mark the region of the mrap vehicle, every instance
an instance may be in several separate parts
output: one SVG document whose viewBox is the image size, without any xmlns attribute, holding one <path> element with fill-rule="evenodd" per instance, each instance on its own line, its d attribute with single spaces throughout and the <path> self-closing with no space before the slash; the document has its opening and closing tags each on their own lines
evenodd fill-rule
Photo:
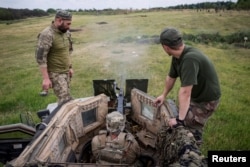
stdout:
<svg viewBox="0 0 250 167">
<path fill-rule="evenodd" d="M 41 119 L 41 123 L 35 128 L 22 123 L 11 125 L 5 125 L 0 127 L 0 134 L 14 133 L 15 132 L 22 133 L 29 137 L 23 138 L 11 137 L 0 140 L 0 159 L 2 163 L 9 167 L 38 166 L 65 166 L 72 167 L 117 166 L 130 166 L 126 164 L 108 165 L 101 165 L 96 163 L 91 152 L 91 144 L 92 138 L 98 134 L 100 130 L 105 129 L 105 118 L 107 114 L 113 111 L 118 111 L 126 116 L 125 132 L 129 132 L 135 136 L 135 138 L 143 150 L 140 160 L 143 161 L 144 166 L 157 166 L 159 163 L 159 152 L 157 148 L 157 134 L 162 126 L 167 126 L 167 120 L 177 115 L 177 110 L 174 101 L 169 99 L 162 105 L 157 107 L 153 102 L 155 98 L 147 94 L 148 79 L 130 79 L 126 80 L 126 91 L 117 87 L 115 80 L 110 79 L 108 80 L 93 80 L 94 96 L 76 99 L 67 102 L 59 106 L 55 103 L 49 104 L 46 109 L 38 111 L 38 115 Z"/>
</svg>

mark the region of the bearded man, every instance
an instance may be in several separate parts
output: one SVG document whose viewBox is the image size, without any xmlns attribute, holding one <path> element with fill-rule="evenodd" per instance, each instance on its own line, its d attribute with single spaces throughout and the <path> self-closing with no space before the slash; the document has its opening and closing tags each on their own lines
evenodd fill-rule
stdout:
<svg viewBox="0 0 250 167">
<path fill-rule="evenodd" d="M 72 66 L 69 55 L 73 50 L 72 44 L 71 35 L 69 31 L 72 19 L 72 15 L 68 11 L 60 10 L 56 13 L 54 21 L 52 21 L 52 24 L 39 33 L 38 38 L 36 53 L 36 60 L 39 66 L 40 70 L 42 74 L 43 81 L 42 82 L 42 89 L 46 96 L 49 88 L 53 88 L 53 90 L 58 99 L 58 105 L 70 100 L 73 99 L 70 94 L 70 82 L 73 72 Z"/>
</svg>

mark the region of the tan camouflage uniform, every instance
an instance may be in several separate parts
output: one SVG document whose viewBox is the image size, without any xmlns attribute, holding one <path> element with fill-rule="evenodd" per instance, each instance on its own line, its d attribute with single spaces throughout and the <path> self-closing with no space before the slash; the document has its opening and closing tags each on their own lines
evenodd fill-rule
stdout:
<svg viewBox="0 0 250 167">
<path fill-rule="evenodd" d="M 105 133 L 100 134 L 92 139 L 92 151 L 95 158 L 98 163 L 103 164 L 131 164 L 135 163 L 137 157 L 140 152 L 140 149 L 138 144 L 133 135 L 129 133 L 125 133 L 121 132 L 117 137 L 117 138 L 112 140 L 110 136 Z"/>
<path fill-rule="evenodd" d="M 106 119 L 107 131 L 100 131 L 99 135 L 95 136 L 92 140 L 92 152 L 95 158 L 98 163 L 103 165 L 106 164 L 130 164 L 132 167 L 136 161 L 137 158 L 141 152 L 141 150 L 137 142 L 132 134 L 122 132 L 122 129 L 123 131 L 125 125 L 125 121 L 123 115 L 118 112 L 115 111 L 107 115 Z M 111 133 L 115 134 L 116 137 L 112 139 L 111 134 Z"/>
<path fill-rule="evenodd" d="M 72 46 L 71 33 L 70 35 L 69 31 L 65 33 L 60 32 L 54 25 L 52 21 L 52 25 L 48 27 L 43 30 L 38 36 L 38 42 L 36 52 L 36 60 L 39 65 L 40 66 L 47 67 L 48 74 L 50 79 L 52 83 L 53 90 L 58 99 L 58 103 L 59 105 L 66 101 L 71 100 L 72 98 L 70 94 L 70 82 L 69 69 L 71 65 L 69 56 L 73 49 Z M 63 11 L 59 14 L 64 14 Z"/>
<path fill-rule="evenodd" d="M 53 87 L 54 92 L 55 94 L 58 98 L 58 104 L 61 104 L 66 101 L 73 99 L 70 94 L 70 78 L 68 74 L 68 73 L 63 74 L 50 72 L 49 74 Z"/>
</svg>

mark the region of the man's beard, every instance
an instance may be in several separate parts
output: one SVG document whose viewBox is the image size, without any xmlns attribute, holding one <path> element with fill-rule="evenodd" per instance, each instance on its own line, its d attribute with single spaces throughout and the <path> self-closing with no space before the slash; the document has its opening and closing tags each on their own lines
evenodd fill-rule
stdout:
<svg viewBox="0 0 250 167">
<path fill-rule="evenodd" d="M 68 29 L 65 29 L 64 24 L 63 26 L 63 22 L 58 28 L 62 33 L 66 33 Z"/>
</svg>

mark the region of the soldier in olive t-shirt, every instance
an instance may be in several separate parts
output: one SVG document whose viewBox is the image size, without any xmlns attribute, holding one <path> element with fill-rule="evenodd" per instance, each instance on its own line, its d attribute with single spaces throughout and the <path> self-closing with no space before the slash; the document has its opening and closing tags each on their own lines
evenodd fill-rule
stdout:
<svg viewBox="0 0 250 167">
<path fill-rule="evenodd" d="M 165 52 L 170 56 L 172 56 L 172 60 L 169 74 L 166 78 L 165 82 L 165 86 L 162 95 L 156 98 L 155 103 L 157 105 L 161 105 L 164 101 L 166 97 L 173 87 L 177 78 L 179 77 L 181 82 L 181 86 L 178 93 L 178 106 L 179 112 L 177 117 L 170 119 L 168 123 L 170 127 L 185 126 L 192 132 L 198 144 L 202 144 L 202 136 L 203 128 L 206 122 L 219 105 L 219 100 L 221 95 L 220 86 L 217 74 L 213 65 L 211 61 L 202 53 L 198 50 L 192 47 L 187 46 L 183 43 L 182 36 L 180 32 L 174 28 L 167 28 L 160 34 L 160 42 Z"/>
<path fill-rule="evenodd" d="M 207 56 L 206 56 L 195 48 L 189 46 L 185 46 L 184 50 L 179 59 L 173 57 L 169 74 L 170 77 L 175 78 L 180 77 L 181 84 L 182 88 L 184 86 L 193 85 L 192 91 L 191 94 L 191 101 L 197 102 L 198 103 L 203 102 L 207 102 L 219 99 L 221 94 L 220 93 L 220 88 L 218 78 L 214 66 Z"/>
</svg>

